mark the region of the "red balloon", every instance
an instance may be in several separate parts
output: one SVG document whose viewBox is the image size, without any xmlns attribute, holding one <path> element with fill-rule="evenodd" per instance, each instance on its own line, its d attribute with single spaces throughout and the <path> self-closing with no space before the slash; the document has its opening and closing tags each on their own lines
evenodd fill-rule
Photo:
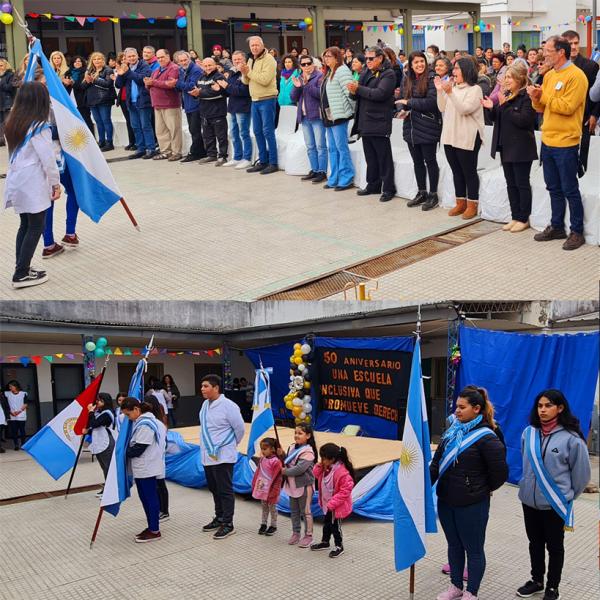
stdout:
<svg viewBox="0 0 600 600">
<path fill-rule="evenodd" d="M 186 16 L 186 12 L 185 9 L 181 8 L 177 11 L 177 16 L 181 17 Z"/>
</svg>

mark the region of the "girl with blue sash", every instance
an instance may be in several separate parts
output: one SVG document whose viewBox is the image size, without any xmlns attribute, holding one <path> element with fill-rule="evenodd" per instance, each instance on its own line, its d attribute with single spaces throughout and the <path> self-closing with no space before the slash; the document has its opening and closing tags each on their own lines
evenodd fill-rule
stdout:
<svg viewBox="0 0 600 600">
<path fill-rule="evenodd" d="M 5 133 L 10 157 L 4 195 L 5 195 L 4 207 L 12 207 L 19 216 L 20 224 L 16 239 L 16 265 L 12 280 L 12 287 L 20 288 L 38 285 L 45 282 L 48 278 L 46 272 L 31 268 L 31 261 L 45 226 L 46 212 L 61 195 L 60 178 L 49 124 L 50 110 L 50 101 L 48 91 L 42 83 L 36 82 L 23 83 L 17 94 L 13 107 L 5 123 Z"/>
<path fill-rule="evenodd" d="M 438 595 L 436 600 L 476 600 L 485 569 L 484 543 L 490 504 L 490 494 L 506 481 L 508 473 L 504 447 L 485 417 L 487 410 L 485 396 L 471 386 L 461 391 L 456 402 L 455 419 L 444 434 L 430 465 L 431 482 L 436 485 L 438 515 L 448 543 L 448 558 L 451 574 L 451 584 L 448 590 Z M 465 564 L 465 554 L 469 575 L 466 589 L 463 593 L 463 575 Z"/>
<path fill-rule="evenodd" d="M 536 398 L 529 417 L 530 424 L 523 433 L 521 447 L 523 458 L 523 471 L 519 486 L 519 498 L 523 505 L 525 527 L 528 539 L 531 565 L 531 579 L 517 590 L 517 595 L 526 598 L 544 592 L 543 600 L 560 600 L 559 588 L 564 560 L 564 531 L 573 531 L 574 523 L 573 502 L 583 491 L 590 480 L 591 472 L 589 457 L 585 441 L 577 418 L 571 413 L 569 405 L 561 391 L 550 389 L 540 393 Z M 547 579 L 544 588 L 544 578 L 546 570 L 545 557 L 546 548 L 549 556 Z"/>
<path fill-rule="evenodd" d="M 121 403 L 121 411 L 133 423 L 126 453 L 130 469 L 133 475 L 140 500 L 144 509 L 147 520 L 148 527 L 135 537 L 135 543 L 141 543 L 155 541 L 161 538 L 159 527 L 159 499 L 157 485 L 157 478 L 161 476 L 164 470 L 164 448 L 161 444 L 161 437 L 160 424 L 152 413 L 152 406 L 147 403 L 140 404 L 136 398 L 128 397 Z"/>
<path fill-rule="evenodd" d="M 104 481 L 106 480 L 115 445 L 113 434 L 116 430 L 112 398 L 108 393 L 99 393 L 95 403 L 90 403 L 87 408 L 89 414 L 87 427 L 83 434 L 91 434 L 91 442 L 88 449 L 97 460 L 103 473 Z M 103 487 L 95 496 L 101 499 L 103 492 Z"/>
</svg>

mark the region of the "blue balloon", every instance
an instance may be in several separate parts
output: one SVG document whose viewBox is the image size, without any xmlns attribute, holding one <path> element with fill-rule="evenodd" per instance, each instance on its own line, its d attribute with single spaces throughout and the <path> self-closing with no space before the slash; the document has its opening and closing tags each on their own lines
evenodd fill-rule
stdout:
<svg viewBox="0 0 600 600">
<path fill-rule="evenodd" d="M 307 25 L 304 21 L 300 21 L 298 24 L 299 29 L 306 29 Z"/>
<path fill-rule="evenodd" d="M 187 17 L 178 17 L 176 21 L 176 23 L 177 27 L 181 29 L 187 27 Z"/>
<path fill-rule="evenodd" d="M 96 340 L 96 347 L 98 347 L 102 348 L 106 346 L 107 346 L 107 340 L 105 337 L 101 337 Z"/>
</svg>

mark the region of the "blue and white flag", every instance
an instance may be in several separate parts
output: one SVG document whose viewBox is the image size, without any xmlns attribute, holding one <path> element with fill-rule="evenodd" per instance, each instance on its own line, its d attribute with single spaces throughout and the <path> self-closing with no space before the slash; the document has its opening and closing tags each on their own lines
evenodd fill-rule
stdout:
<svg viewBox="0 0 600 600">
<path fill-rule="evenodd" d="M 400 459 L 394 463 L 394 470 L 397 492 L 394 508 L 394 546 L 396 571 L 406 569 L 426 555 L 426 533 L 435 533 L 437 529 L 429 467 L 431 459 L 430 440 L 425 397 L 422 377 L 420 339 L 417 339 L 413 353 L 406 416 L 402 441 L 402 449 Z"/>
<path fill-rule="evenodd" d="M 130 496 L 130 490 L 132 483 L 132 478 L 127 470 L 127 460 L 126 453 L 132 433 L 132 421 L 126 416 L 121 424 L 107 475 L 100 506 L 106 511 L 115 516 L 119 513 L 120 504 Z M 141 402 L 143 398 L 143 381 L 148 361 L 143 357 L 138 363 L 129 385 L 128 396 L 135 397 Z"/>
<path fill-rule="evenodd" d="M 23 445 L 23 449 L 29 454 L 56 480 L 74 467 L 81 437 L 74 432 L 75 425 L 82 411 L 82 405 L 75 400 L 63 410 L 42 428 Z"/>
<path fill-rule="evenodd" d="M 30 49 L 28 65 L 24 81 L 33 81 L 38 64 L 42 68 L 50 96 L 51 104 L 66 165 L 70 174 L 79 208 L 95 222 L 99 222 L 102 216 L 122 197 L 104 156 L 76 106 L 43 53 L 40 41 L 36 40 Z"/>
<path fill-rule="evenodd" d="M 274 419 L 271 404 L 270 375 L 274 369 L 269 367 L 265 368 L 256 369 L 255 383 L 253 403 L 253 415 L 248 443 L 247 454 L 249 460 L 260 450 L 260 441 L 269 430 L 274 427 Z"/>
</svg>

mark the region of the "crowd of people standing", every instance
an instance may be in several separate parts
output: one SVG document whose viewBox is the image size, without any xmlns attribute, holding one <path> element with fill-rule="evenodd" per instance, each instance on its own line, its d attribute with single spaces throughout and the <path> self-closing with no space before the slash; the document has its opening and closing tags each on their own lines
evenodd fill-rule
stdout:
<svg viewBox="0 0 600 600">
<path fill-rule="evenodd" d="M 512 218 L 502 229 L 515 233 L 528 229 L 532 207 L 531 168 L 538 155 L 534 131 L 541 128 L 541 154 L 545 183 L 550 195 L 552 220 L 545 230 L 534 235 L 536 241 L 564 240 L 563 249 L 574 250 L 586 243 L 583 233 L 584 211 L 578 180 L 586 173 L 590 142 L 600 115 L 598 64 L 580 55 L 578 33 L 568 30 L 561 36 L 550 36 L 538 50 L 520 47 L 514 55 L 506 43 L 501 53 L 478 47 L 473 57 L 457 51 L 451 59 L 434 45 L 406 56 L 380 44 L 366 48 L 363 54 L 330 46 L 317 58 L 306 49 L 285 55 L 280 62 L 259 36 L 248 37 L 249 51 L 229 51 L 215 44 L 212 55 L 201 60 L 194 51 L 177 51 L 172 58 L 168 49 L 128 48 L 118 54 L 92 53 L 88 60 L 78 55 L 69 62 L 59 50 L 51 53 L 50 62 L 68 92 L 72 94 L 89 129 L 95 131 L 102 151 L 114 150 L 113 105 L 119 104 L 127 125 L 129 158 L 194 162 L 267 175 L 280 170 L 276 131 L 280 106 L 296 106 L 298 127 L 302 129 L 311 171 L 302 179 L 338 192 L 355 187 L 355 170 L 349 145 L 360 138 L 366 164 L 366 185 L 356 193 L 361 196 L 378 195 L 381 202 L 388 202 L 396 196 L 394 157 L 391 141 L 393 118 L 403 120 L 403 135 L 412 159 L 418 192 L 406 205 L 428 211 L 438 207 L 439 168 L 437 150 L 442 145 L 453 179 L 455 206 L 447 214 L 469 220 L 478 215 L 480 180 L 477 167 L 486 123 L 494 126 L 490 155 L 499 154 L 505 177 Z M 75 228 L 79 209 L 68 169 L 60 172 L 60 182 L 66 191 L 66 230 L 59 244 L 53 237 L 53 204 L 60 194 L 56 174 L 43 149 L 36 167 L 30 160 L 43 145 L 26 135 L 34 122 L 47 123 L 51 114 L 41 114 L 30 93 L 18 98 L 28 57 L 15 74 L 5 59 L 0 59 L 0 123 L 11 157 L 4 204 L 22 215 L 13 287 L 36 285 L 47 280 L 45 272 L 31 268 L 31 256 L 41 232 L 44 238 L 43 258 L 51 258 L 80 245 Z M 183 157 L 182 113 L 186 116 L 192 144 Z M 30 200 L 31 182 L 24 169 L 40 184 L 38 203 Z M 259 156 L 253 163 L 252 128 Z M 571 224 L 568 231 L 564 224 L 567 205 Z M 56 187 L 47 192 L 43 180 Z M 34 129 L 43 139 L 43 126 Z M 228 155 L 230 139 L 234 156 Z"/>
</svg>

